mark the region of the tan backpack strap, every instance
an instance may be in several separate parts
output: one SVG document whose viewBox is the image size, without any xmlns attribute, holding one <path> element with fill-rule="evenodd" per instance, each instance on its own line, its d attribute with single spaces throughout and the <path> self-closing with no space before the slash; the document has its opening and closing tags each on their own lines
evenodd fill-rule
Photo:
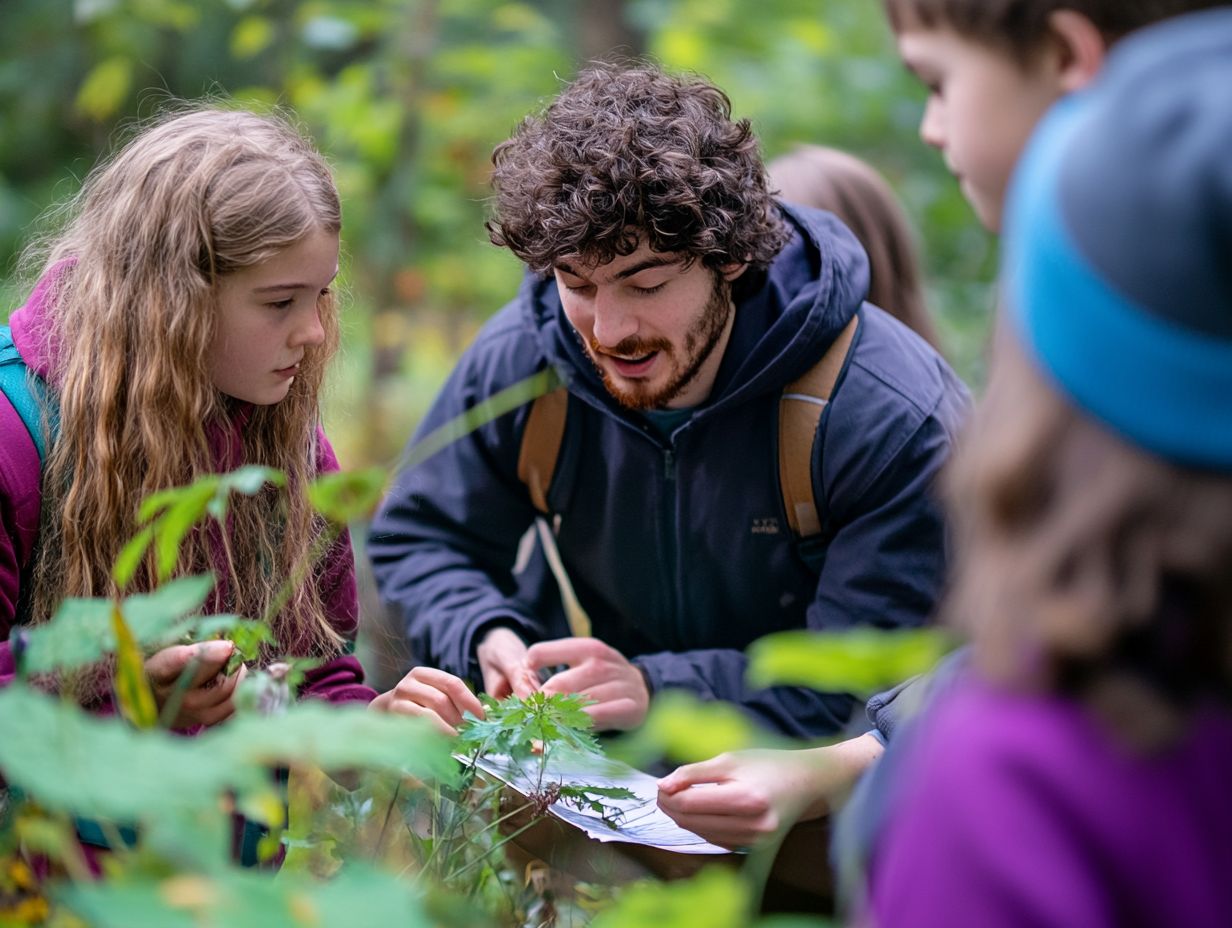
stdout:
<svg viewBox="0 0 1232 928">
<path fill-rule="evenodd" d="M 822 413 L 829 401 L 854 339 L 860 317 L 856 314 L 835 339 L 819 362 L 798 379 L 785 388 L 780 400 L 779 441 L 780 485 L 789 525 L 796 536 L 806 538 L 821 533 L 821 524 L 813 489 L 811 462 L 814 442 Z"/>
<path fill-rule="evenodd" d="M 568 391 L 563 387 L 535 398 L 531 406 L 523 433 L 517 469 L 519 479 L 527 487 L 533 504 L 538 511 L 544 514 L 549 512 L 547 494 L 552 481 L 563 438 L 568 404 Z"/>
</svg>

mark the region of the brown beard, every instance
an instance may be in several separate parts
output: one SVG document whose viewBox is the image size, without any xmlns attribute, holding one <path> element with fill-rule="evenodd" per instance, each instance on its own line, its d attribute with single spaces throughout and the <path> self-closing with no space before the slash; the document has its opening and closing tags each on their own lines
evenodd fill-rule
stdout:
<svg viewBox="0 0 1232 928">
<path fill-rule="evenodd" d="M 711 294 L 699 318 L 685 335 L 683 347 L 684 363 L 675 356 L 671 342 L 663 338 L 644 339 L 632 337 L 623 340 L 611 349 L 603 349 L 592 335 L 589 341 L 591 359 L 609 394 L 624 408 L 637 411 L 664 408 L 690 385 L 719 342 L 733 308 L 729 295 L 730 285 L 715 271 Z M 618 355 L 628 358 L 643 357 L 654 352 L 661 352 L 672 365 L 671 375 L 665 385 L 654 390 L 639 386 L 631 390 L 619 388 L 596 358 L 600 355 Z"/>
</svg>

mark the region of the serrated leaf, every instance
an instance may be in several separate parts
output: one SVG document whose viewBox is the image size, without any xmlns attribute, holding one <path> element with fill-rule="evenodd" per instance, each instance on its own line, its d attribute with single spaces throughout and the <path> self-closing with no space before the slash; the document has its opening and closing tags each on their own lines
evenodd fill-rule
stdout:
<svg viewBox="0 0 1232 928">
<path fill-rule="evenodd" d="M 369 516 L 379 503 L 384 489 L 387 474 L 384 468 L 376 467 L 357 471 L 347 471 L 325 474 L 311 483 L 308 488 L 308 498 L 314 509 L 330 521 L 338 525 L 346 525 L 353 521 Z"/>
<path fill-rule="evenodd" d="M 138 729 L 154 728 L 158 722 L 158 708 L 145 671 L 143 655 L 119 608 L 113 606 L 111 613 L 112 629 L 116 642 L 116 662 L 114 685 L 117 706 L 124 717 Z"/>
<path fill-rule="evenodd" d="M 767 636 L 754 642 L 748 649 L 747 679 L 751 686 L 791 685 L 806 686 L 824 692 L 847 692 L 865 696 L 886 688 L 932 668 L 953 646 L 952 641 L 938 629 L 916 629 L 889 631 L 870 628 L 859 628 L 841 632 L 788 631 Z"/>
</svg>

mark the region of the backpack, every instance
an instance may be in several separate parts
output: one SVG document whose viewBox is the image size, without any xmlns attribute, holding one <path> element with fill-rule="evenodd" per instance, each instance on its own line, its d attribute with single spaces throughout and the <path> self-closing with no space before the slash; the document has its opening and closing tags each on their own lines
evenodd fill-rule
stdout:
<svg viewBox="0 0 1232 928">
<path fill-rule="evenodd" d="M 801 541 L 821 534 L 822 524 L 815 497 L 812 478 L 812 454 L 822 414 L 831 398 L 857 333 L 860 318 L 857 313 L 845 326 L 819 361 L 799 378 L 785 387 L 780 398 L 778 440 L 779 482 L 785 511 L 792 533 Z M 547 494 L 554 475 L 563 440 L 568 410 L 568 391 L 564 386 L 533 400 L 522 437 L 517 469 L 518 477 L 527 488 L 535 508 L 543 516 L 551 515 Z"/>
<path fill-rule="evenodd" d="M 44 421 L 44 410 L 50 410 L 51 430 L 55 429 L 55 409 L 51 406 L 45 381 L 29 369 L 13 342 L 10 326 L 0 326 L 0 392 L 4 393 L 25 425 L 37 452 L 41 464 L 46 458 L 48 439 Z"/>
</svg>

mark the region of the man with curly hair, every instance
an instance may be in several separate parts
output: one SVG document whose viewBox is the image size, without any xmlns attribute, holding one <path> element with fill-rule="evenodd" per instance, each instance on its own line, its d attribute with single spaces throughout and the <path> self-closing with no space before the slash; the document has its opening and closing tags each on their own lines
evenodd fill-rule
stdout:
<svg viewBox="0 0 1232 928">
<path fill-rule="evenodd" d="M 780 629 L 915 626 L 929 618 L 944 575 L 943 526 L 931 489 L 967 406 L 965 388 L 928 344 L 864 299 L 868 284 L 867 260 L 854 238 L 831 214 L 781 205 L 773 199 L 750 123 L 732 120 L 727 96 L 702 78 L 673 76 L 641 64 L 596 66 L 582 73 L 541 113 L 528 117 L 494 153 L 495 204 L 488 234 L 529 266 L 516 298 L 489 322 L 462 358 L 420 429 L 420 436 L 528 376 L 552 367 L 568 385 L 562 444 L 539 508 L 549 515 L 547 557 L 558 557 L 594 637 L 569 632 L 540 548 L 528 559 L 518 551 L 538 511 L 524 478 L 528 407 L 498 418 L 399 476 L 373 527 L 369 546 L 382 596 L 400 610 L 416 657 L 473 680 L 495 697 L 543 691 L 582 693 L 598 729 L 628 729 L 643 722 L 651 693 L 676 688 L 734 703 L 771 728 L 796 736 L 830 735 L 845 726 L 856 703 L 850 695 L 783 686 L 757 689 L 745 680 L 746 646 Z M 780 489 L 779 408 L 786 387 L 815 365 L 856 318 L 854 341 L 813 443 L 810 463 L 817 533 L 798 537 Z"/>
</svg>

